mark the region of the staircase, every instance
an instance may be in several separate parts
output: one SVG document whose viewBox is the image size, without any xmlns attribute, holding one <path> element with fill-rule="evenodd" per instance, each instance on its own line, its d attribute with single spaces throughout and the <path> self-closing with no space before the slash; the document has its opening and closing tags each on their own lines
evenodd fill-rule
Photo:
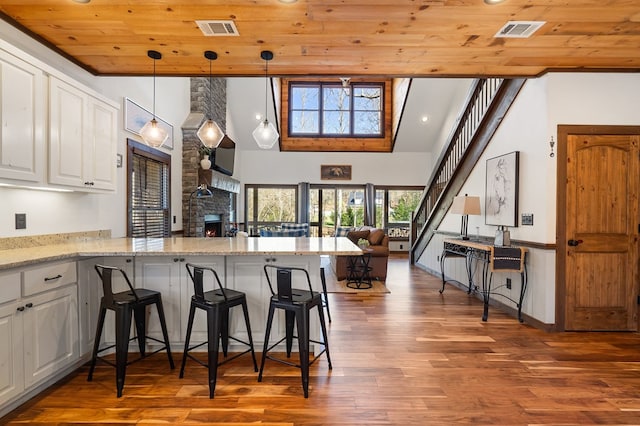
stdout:
<svg viewBox="0 0 640 426">
<path fill-rule="evenodd" d="M 470 94 L 468 103 L 438 160 L 423 194 L 419 206 L 414 212 L 411 225 L 410 258 L 412 265 L 422 255 L 453 202 L 453 198 L 457 195 L 493 136 L 524 83 L 527 79 L 512 79 L 489 78 L 476 80 Z"/>
</svg>

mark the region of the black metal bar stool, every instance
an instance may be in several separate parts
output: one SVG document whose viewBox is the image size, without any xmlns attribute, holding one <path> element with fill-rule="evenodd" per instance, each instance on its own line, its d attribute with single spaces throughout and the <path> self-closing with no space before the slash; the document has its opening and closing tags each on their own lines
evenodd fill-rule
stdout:
<svg viewBox="0 0 640 426">
<path fill-rule="evenodd" d="M 309 368 L 325 351 L 330 371 L 332 369 L 321 294 L 313 290 L 308 272 L 302 268 L 271 265 L 265 265 L 264 270 L 272 295 L 270 302 L 260 370 L 257 381 L 261 382 L 265 362 L 267 358 L 274 361 L 300 368 L 302 376 L 302 384 L 305 398 L 308 398 Z M 286 335 L 269 347 L 269 340 L 275 309 L 281 309 L 285 311 Z M 293 337 L 298 339 L 300 363 L 298 364 L 276 357 L 269 355 L 269 351 L 282 342 L 286 340 L 286 354 L 288 359 L 291 355 Z M 310 339 L 310 309 L 317 307 L 323 338 L 323 342 Z M 295 270 L 305 274 L 309 290 L 304 290 L 292 288 L 292 276 Z M 310 361 L 309 345 L 310 341 L 323 346 L 323 350 Z M 277 294 L 271 282 L 270 274 L 274 269 L 276 274 Z M 298 336 L 293 335 L 294 323 L 297 329 Z"/>
<path fill-rule="evenodd" d="M 323 292 L 323 305 L 326 309 L 329 323 L 331 323 L 332 322 L 331 317 L 329 306 L 327 288 L 326 284 L 325 271 L 324 267 L 320 267 L 320 275 Z"/>
<path fill-rule="evenodd" d="M 215 390 L 218 366 L 249 352 L 253 359 L 254 371 L 258 371 L 254 349 L 248 312 L 247 302 L 245 293 L 229 289 L 223 287 L 215 270 L 211 268 L 187 263 L 185 266 L 194 285 L 194 294 L 191 299 L 189 316 L 182 361 L 179 377 L 183 379 L 187 357 L 208 368 L 209 397 L 213 399 Z M 242 306 L 248 338 L 248 343 L 229 335 L 229 312 L 231 307 Z M 204 309 L 207 314 L 207 341 L 190 347 L 189 345 L 196 309 Z M 228 351 L 228 343 L 229 339 L 248 346 L 248 349 L 227 359 Z M 208 360 L 206 364 L 191 355 L 189 352 L 206 344 L 208 345 Z M 205 271 L 210 271 L 215 281 L 213 290 L 204 292 L 204 279 Z M 218 362 L 219 340 L 222 340 L 223 354 L 226 359 L 222 362 Z"/>
<path fill-rule="evenodd" d="M 116 367 L 116 377 L 117 397 L 121 397 L 124 385 L 127 365 L 131 363 L 166 349 L 171 369 L 175 368 L 171 353 L 167 329 L 160 292 L 146 289 L 134 288 L 124 270 L 115 267 L 96 264 L 94 267 L 102 282 L 103 294 L 101 301 L 93 352 L 87 381 L 92 381 L 93 374 L 99 353 L 115 347 L 116 360 L 115 364 L 101 358 L 105 362 Z M 164 341 L 159 340 L 146 335 L 146 307 L 154 304 L 156 305 L 162 330 Z M 99 347 L 107 309 L 115 312 L 116 327 L 115 332 L 115 344 L 101 349 Z M 113 293 L 112 280 L 113 271 L 120 271 L 130 290 Z M 129 342 L 137 338 L 140 354 L 140 358 L 127 362 Z M 152 340 L 165 345 L 150 354 L 146 354 L 146 339 Z M 136 328 L 136 336 L 130 338 L 131 320 L 133 315 Z"/>
</svg>

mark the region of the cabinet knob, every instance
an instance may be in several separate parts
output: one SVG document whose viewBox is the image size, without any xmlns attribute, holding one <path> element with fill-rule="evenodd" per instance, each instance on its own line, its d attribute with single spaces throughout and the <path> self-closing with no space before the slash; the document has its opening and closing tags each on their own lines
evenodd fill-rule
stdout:
<svg viewBox="0 0 640 426">
<path fill-rule="evenodd" d="M 25 310 L 24 306 L 21 306 L 17 308 L 18 309 L 16 310 L 21 312 Z"/>
<path fill-rule="evenodd" d="M 27 309 L 28 308 L 32 308 L 33 307 L 33 303 L 30 302 L 25 305 Z"/>
</svg>

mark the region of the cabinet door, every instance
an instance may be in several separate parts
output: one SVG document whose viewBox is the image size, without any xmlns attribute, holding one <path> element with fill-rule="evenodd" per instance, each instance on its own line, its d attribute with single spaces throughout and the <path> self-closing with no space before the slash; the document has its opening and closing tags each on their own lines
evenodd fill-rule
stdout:
<svg viewBox="0 0 640 426">
<path fill-rule="evenodd" d="M 25 387 L 27 388 L 41 381 L 77 360 L 79 356 L 79 346 L 77 292 L 77 285 L 69 286 L 27 298 L 22 301 L 25 307 L 23 314 L 24 355 Z"/>
<path fill-rule="evenodd" d="M 181 329 L 180 322 L 182 305 L 181 292 L 181 268 L 184 268 L 184 258 L 176 256 L 147 256 L 135 258 L 135 287 L 159 291 L 161 294 L 170 343 L 181 341 Z M 152 307 L 149 312 L 147 324 L 148 335 L 162 341 L 162 332 L 156 308 Z"/>
<path fill-rule="evenodd" d="M 49 161 L 49 179 L 50 183 L 80 187 L 89 186 L 88 182 L 83 179 L 83 161 L 86 156 L 84 152 L 84 140 L 87 136 L 87 130 L 84 125 L 87 121 L 87 95 L 78 89 L 54 77 L 50 77 L 50 111 L 49 136 L 50 140 Z"/>
<path fill-rule="evenodd" d="M 4 51 L 0 50 L 0 178 L 38 183 L 43 181 L 45 148 L 44 140 L 45 112 L 45 96 L 43 83 L 44 79 L 42 71 Z"/>
<path fill-rule="evenodd" d="M 117 109 L 93 97 L 89 97 L 89 122 L 90 136 L 86 139 L 84 181 L 89 182 L 90 187 L 94 189 L 109 190 L 115 190 L 116 174 L 117 125 Z"/>
<path fill-rule="evenodd" d="M 23 357 L 22 314 L 18 309 L 23 306 L 17 302 L 0 305 L 0 407 L 5 402 L 20 394 L 24 390 Z"/>
</svg>

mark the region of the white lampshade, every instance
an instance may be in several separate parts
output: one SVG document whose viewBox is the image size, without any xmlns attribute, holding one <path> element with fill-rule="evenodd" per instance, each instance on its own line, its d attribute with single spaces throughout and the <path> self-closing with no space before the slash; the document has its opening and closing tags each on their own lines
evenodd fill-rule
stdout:
<svg viewBox="0 0 640 426">
<path fill-rule="evenodd" d="M 481 215 L 480 202 L 480 198 L 477 196 L 471 196 L 465 195 L 463 196 L 455 196 L 451 209 L 451 213 L 457 214 L 468 215 Z"/>
<path fill-rule="evenodd" d="M 265 118 L 265 120 L 261 122 L 253 132 L 252 135 L 258 146 L 262 149 L 271 149 L 279 138 L 279 134 L 274 125 Z"/>
<path fill-rule="evenodd" d="M 217 123 L 209 118 L 202 124 L 197 132 L 198 137 L 204 145 L 210 148 L 216 148 L 220 143 L 224 137 L 224 134 Z"/>
<path fill-rule="evenodd" d="M 163 128 L 159 126 L 157 121 L 154 117 L 153 119 L 146 123 L 140 131 L 140 135 L 144 142 L 148 145 L 155 148 L 159 148 L 165 143 L 168 138 L 168 132 Z"/>
</svg>

